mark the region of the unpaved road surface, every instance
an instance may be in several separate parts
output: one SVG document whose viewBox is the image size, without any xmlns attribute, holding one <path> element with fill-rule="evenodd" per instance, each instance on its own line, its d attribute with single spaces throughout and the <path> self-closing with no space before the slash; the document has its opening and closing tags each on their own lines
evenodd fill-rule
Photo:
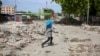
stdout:
<svg viewBox="0 0 100 56">
<path fill-rule="evenodd" d="M 53 38 L 54 46 L 49 46 L 47 45 L 43 48 L 41 48 L 41 44 L 43 40 L 41 40 L 45 38 L 45 36 L 40 36 L 38 35 L 34 37 L 38 39 L 37 40 L 32 42 L 33 43 L 28 44 L 27 47 L 23 48 L 24 49 L 19 52 L 22 53 L 27 56 L 100 56 L 100 34 L 97 33 L 92 31 L 91 33 L 91 31 L 87 31 L 82 29 L 81 26 L 74 26 L 58 25 L 54 25 L 56 33 L 55 31 L 53 34 Z"/>
<path fill-rule="evenodd" d="M 41 44 L 46 37 L 43 35 L 34 35 L 34 39 L 35 38 L 37 39 L 35 40 L 30 43 L 25 47 L 20 50 L 16 51 L 18 50 L 15 51 L 17 55 L 15 56 L 100 56 L 100 34 L 96 33 L 98 32 L 91 31 L 87 31 L 82 29 L 81 26 L 73 26 L 63 25 L 55 24 L 54 27 L 55 32 L 53 32 L 53 36 L 54 40 L 53 38 L 54 45 L 52 46 L 45 45 L 45 47 L 43 48 L 41 48 Z M 45 22 L 38 22 L 40 24 Z"/>
</svg>

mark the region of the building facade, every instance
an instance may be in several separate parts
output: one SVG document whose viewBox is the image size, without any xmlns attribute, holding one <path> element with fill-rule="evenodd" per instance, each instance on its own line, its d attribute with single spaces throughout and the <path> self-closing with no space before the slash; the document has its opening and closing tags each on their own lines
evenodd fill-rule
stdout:
<svg viewBox="0 0 100 56">
<path fill-rule="evenodd" d="M 15 12 L 15 7 L 13 6 L 1 6 L 1 13 L 4 14 L 8 14 L 13 15 Z"/>
</svg>

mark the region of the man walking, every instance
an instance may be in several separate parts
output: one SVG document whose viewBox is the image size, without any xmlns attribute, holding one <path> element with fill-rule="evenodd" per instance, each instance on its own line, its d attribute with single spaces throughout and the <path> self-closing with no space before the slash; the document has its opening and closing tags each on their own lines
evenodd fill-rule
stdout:
<svg viewBox="0 0 100 56">
<path fill-rule="evenodd" d="M 50 19 L 49 18 L 46 22 L 46 30 L 45 35 L 46 33 L 47 40 L 42 43 L 42 49 L 46 43 L 49 42 L 49 45 L 53 45 L 53 41 L 52 43 L 53 39 L 52 34 L 52 29 L 53 21 Z"/>
</svg>

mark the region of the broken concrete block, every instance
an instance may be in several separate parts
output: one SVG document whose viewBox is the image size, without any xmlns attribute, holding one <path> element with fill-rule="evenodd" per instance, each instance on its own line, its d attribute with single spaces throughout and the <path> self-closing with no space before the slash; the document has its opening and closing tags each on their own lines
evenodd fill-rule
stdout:
<svg viewBox="0 0 100 56">
<path fill-rule="evenodd" d="M 81 41 L 77 38 L 74 38 L 69 41 L 71 42 L 77 42 Z"/>
<path fill-rule="evenodd" d="M 6 47 L 6 44 L 2 43 L 0 45 L 0 49 L 2 49 Z"/>
<path fill-rule="evenodd" d="M 66 38 L 65 37 L 64 42 L 67 42 L 68 40 L 68 38 Z"/>
</svg>

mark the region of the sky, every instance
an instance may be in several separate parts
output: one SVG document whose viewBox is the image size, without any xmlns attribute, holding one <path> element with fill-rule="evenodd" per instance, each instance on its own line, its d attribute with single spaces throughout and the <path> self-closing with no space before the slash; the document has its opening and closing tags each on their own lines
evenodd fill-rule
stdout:
<svg viewBox="0 0 100 56">
<path fill-rule="evenodd" d="M 18 11 L 25 11 L 38 12 L 40 10 L 38 9 L 45 8 L 46 8 L 46 1 L 47 1 L 47 7 L 53 9 L 57 14 L 59 12 L 60 14 L 61 10 L 61 6 L 57 4 L 54 2 L 51 3 L 51 0 L 21 0 L 16 0 L 17 10 Z M 1 0 L 4 6 L 14 6 L 15 4 L 15 0 Z"/>
</svg>

